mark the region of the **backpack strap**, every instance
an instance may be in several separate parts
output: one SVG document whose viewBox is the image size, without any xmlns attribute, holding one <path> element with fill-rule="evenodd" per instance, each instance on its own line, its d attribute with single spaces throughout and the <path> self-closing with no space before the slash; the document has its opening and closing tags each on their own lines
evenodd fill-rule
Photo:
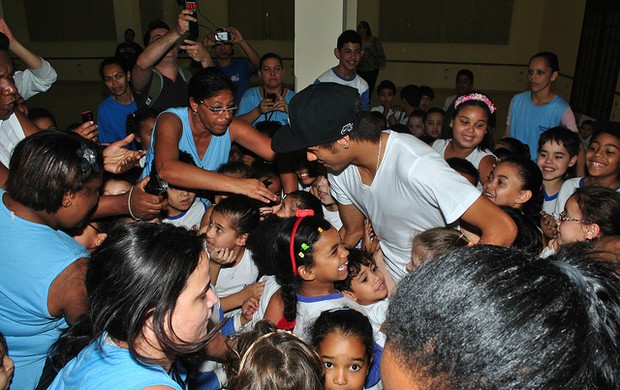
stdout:
<svg viewBox="0 0 620 390">
<path fill-rule="evenodd" d="M 148 107 L 151 107 L 158 98 L 163 88 L 163 77 L 161 73 L 154 69 L 151 82 L 147 97 L 144 104 Z M 177 71 L 178 73 L 184 81 L 188 84 L 193 74 L 187 69 L 178 66 Z"/>
</svg>

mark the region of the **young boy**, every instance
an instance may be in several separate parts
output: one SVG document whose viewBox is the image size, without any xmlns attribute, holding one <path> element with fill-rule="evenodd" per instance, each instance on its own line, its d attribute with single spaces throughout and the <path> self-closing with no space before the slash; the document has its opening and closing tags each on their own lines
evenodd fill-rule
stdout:
<svg viewBox="0 0 620 390">
<path fill-rule="evenodd" d="M 398 118 L 402 115 L 399 109 L 393 105 L 393 101 L 396 94 L 396 86 L 391 80 L 382 80 L 378 86 L 377 93 L 381 104 L 372 108 L 371 111 L 376 111 L 382 113 L 385 117 L 388 125 L 392 126 L 398 123 Z"/>
<path fill-rule="evenodd" d="M 337 46 L 334 50 L 335 57 L 339 60 L 339 64 L 335 67 L 328 70 L 322 74 L 316 79 L 315 84 L 323 82 L 332 82 L 352 87 L 358 90 L 361 98 L 362 108 L 363 111 L 368 111 L 370 102 L 369 89 L 367 82 L 357 75 L 356 68 L 363 54 L 363 50 L 360 36 L 355 30 L 346 30 L 338 37 Z"/>
<path fill-rule="evenodd" d="M 370 253 L 357 249 L 351 249 L 349 253 L 348 262 L 348 275 L 345 280 L 334 283 L 335 288 L 348 297 L 360 304 L 366 311 L 373 328 L 373 333 L 380 338 L 376 341 L 382 348 L 385 342 L 385 335 L 380 331 L 386 317 L 388 305 L 388 291 L 383 273 L 378 268 Z"/>
<path fill-rule="evenodd" d="M 188 229 L 198 230 L 201 226 L 201 222 L 206 210 L 206 205 L 202 202 L 196 199 L 196 192 L 192 190 L 183 188 L 178 188 L 171 186 L 166 190 L 167 194 L 168 204 L 165 216 L 162 220 L 163 223 L 169 223 L 175 226 L 182 226 Z M 179 151 L 179 161 L 189 164 L 195 165 L 191 156 L 187 153 Z"/>
<path fill-rule="evenodd" d="M 554 127 L 542 133 L 539 138 L 537 164 L 542 173 L 543 181 L 543 193 L 544 201 L 541 214 L 541 227 L 545 236 L 549 238 L 554 238 L 557 232 L 556 220 L 560 215 L 554 215 L 558 194 L 562 186 L 568 175 L 568 170 L 576 164 L 580 147 L 580 140 L 578 135 L 564 127 Z"/>
</svg>

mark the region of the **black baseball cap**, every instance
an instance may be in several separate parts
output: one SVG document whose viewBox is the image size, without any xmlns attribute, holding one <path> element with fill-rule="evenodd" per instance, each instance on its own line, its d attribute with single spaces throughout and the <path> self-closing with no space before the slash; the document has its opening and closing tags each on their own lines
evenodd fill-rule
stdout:
<svg viewBox="0 0 620 390">
<path fill-rule="evenodd" d="M 308 147 L 332 142 L 337 140 L 356 129 L 358 125 L 360 116 L 359 99 L 358 89 L 335 83 L 317 83 L 309 86 L 294 96 L 290 102 L 288 112 L 289 124 L 282 127 L 275 133 L 272 142 L 272 149 L 279 154 L 304 149 Z"/>
</svg>

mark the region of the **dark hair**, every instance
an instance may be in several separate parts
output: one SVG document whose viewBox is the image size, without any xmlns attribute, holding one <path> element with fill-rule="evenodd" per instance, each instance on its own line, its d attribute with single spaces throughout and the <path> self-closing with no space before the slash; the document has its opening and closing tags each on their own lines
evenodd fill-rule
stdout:
<svg viewBox="0 0 620 390">
<path fill-rule="evenodd" d="M 442 108 L 436 107 L 430 107 L 426 112 L 423 121 L 427 121 L 426 120 L 429 114 L 438 113 L 442 115 L 442 120 L 443 118 L 445 123 L 445 112 Z"/>
<path fill-rule="evenodd" d="M 148 46 L 150 39 L 150 33 L 154 30 L 159 28 L 163 28 L 169 31 L 170 29 L 169 25 L 162 21 L 158 19 L 150 22 L 147 28 L 143 37 L 144 47 Z"/>
<path fill-rule="evenodd" d="M 275 325 L 267 320 L 261 320 L 255 326 L 253 330 L 233 337 L 230 349 L 233 355 L 233 363 L 226 368 L 229 379 L 226 389 L 233 390 L 260 390 L 271 389 L 286 390 L 309 389 L 323 389 L 324 383 L 324 368 L 320 358 L 305 342 L 291 333 L 278 331 Z M 244 364 L 240 367 L 242 360 Z"/>
<path fill-rule="evenodd" d="M 18 143 L 11 158 L 9 174 L 6 184 L 6 190 L 14 200 L 31 209 L 50 213 L 54 213 L 61 207 L 64 196 L 68 193 L 76 194 L 93 180 L 102 180 L 103 166 L 103 159 L 98 145 L 74 133 L 68 133 L 56 130 L 47 130 L 27 137 Z"/>
<path fill-rule="evenodd" d="M 457 81 L 460 76 L 467 76 L 472 84 L 474 83 L 474 75 L 472 71 L 468 69 L 461 69 L 457 72 L 456 79 Z"/>
<path fill-rule="evenodd" d="M 483 139 L 477 147 L 478 149 L 482 150 L 486 149 L 490 150 L 493 146 L 493 136 L 492 134 L 495 127 L 496 121 L 496 116 L 495 112 L 491 112 L 489 106 L 483 101 L 474 99 L 470 99 L 460 103 L 457 107 L 453 107 L 450 115 L 452 119 L 455 119 L 459 112 L 464 108 L 473 106 L 481 108 L 485 112 L 487 116 L 487 123 L 488 127 Z M 463 96 L 474 94 L 479 94 L 485 97 L 490 100 L 487 96 L 478 92 L 470 92 Z M 455 102 L 458 100 L 458 96 L 455 100 Z"/>
<path fill-rule="evenodd" d="M 336 334 L 339 338 L 344 337 L 356 337 L 365 347 L 365 356 L 368 367 L 372 360 L 374 348 L 373 333 L 372 325 L 367 317 L 356 310 L 344 307 L 331 310 L 323 311 L 315 321 L 310 330 L 310 335 L 311 343 L 314 349 L 318 350 L 321 344 L 329 334 Z"/>
<path fill-rule="evenodd" d="M 572 157 L 577 156 L 581 147 L 581 141 L 578 134 L 562 126 L 557 126 L 544 131 L 540 136 L 538 142 L 538 148 L 539 152 L 545 143 L 551 141 L 564 146 L 567 150 L 569 154 L 569 158 Z"/>
<path fill-rule="evenodd" d="M 512 156 L 517 156 L 526 158 L 530 158 L 530 150 L 528 145 L 515 138 L 509 137 L 505 137 L 498 140 L 496 145 L 503 144 L 498 148 L 496 148 L 494 152 L 501 148 L 507 149 Z"/>
<path fill-rule="evenodd" d="M 366 21 L 361 21 L 357 24 L 359 25 L 363 25 L 366 29 L 368 34 L 368 36 L 372 36 L 372 32 L 369 23 Z"/>
<path fill-rule="evenodd" d="M 496 167 L 502 164 L 510 164 L 517 169 L 517 176 L 522 182 L 521 190 L 529 190 L 532 194 L 531 198 L 521 206 L 521 210 L 529 217 L 534 218 L 540 211 L 543 203 L 542 184 L 542 175 L 541 171 L 536 164 L 531 159 L 523 157 L 512 156 L 504 159 L 497 163 Z"/>
<path fill-rule="evenodd" d="M 426 263 L 401 281 L 391 299 L 385 324 L 386 346 L 402 366 L 418 372 L 439 388 L 450 387 L 485 389 L 610 389 L 619 387 L 618 341 L 620 337 L 620 281 L 617 277 L 617 265 L 601 262 L 596 254 L 585 252 L 584 246 L 572 244 L 560 249 L 558 254 L 544 259 L 517 249 L 478 245 L 457 250 L 436 261 Z"/>
<path fill-rule="evenodd" d="M 218 94 L 223 91 L 229 91 L 234 94 L 235 87 L 228 77 L 220 69 L 213 67 L 209 67 L 198 70 L 190 80 L 188 87 L 188 97 L 192 97 L 197 101 L 202 101 Z"/>
<path fill-rule="evenodd" d="M 262 67 L 264 62 L 268 59 L 277 59 L 283 69 L 284 67 L 283 61 L 281 57 L 281 56 L 277 54 L 272 52 L 268 52 L 263 55 L 260 59 L 259 66 L 259 71 Z"/>
<path fill-rule="evenodd" d="M 479 170 L 470 162 L 462 158 L 454 157 L 446 160 L 449 166 L 456 171 L 461 174 L 466 174 L 472 176 L 475 180 L 477 184 L 480 180 Z"/>
<path fill-rule="evenodd" d="M 361 37 L 357 31 L 353 30 L 345 30 L 344 32 L 340 34 L 337 40 L 337 49 L 340 50 L 347 43 L 360 44 L 361 46 Z"/>
<path fill-rule="evenodd" d="M 417 117 L 421 119 L 422 119 L 423 122 L 425 118 L 427 112 L 423 110 L 417 109 L 410 114 L 410 117 Z"/>
<path fill-rule="evenodd" d="M 238 161 L 231 161 L 221 165 L 216 172 L 229 176 L 239 178 L 250 178 L 254 177 L 254 172 L 251 167 L 242 162 Z"/>
<path fill-rule="evenodd" d="M 396 94 L 396 87 L 394 83 L 390 80 L 382 80 L 379 84 L 377 88 L 377 95 L 380 95 L 380 91 L 384 89 L 388 89 L 392 91 L 393 94 Z"/>
<path fill-rule="evenodd" d="M 99 66 L 99 72 L 100 76 L 104 81 L 104 74 L 103 74 L 105 65 L 106 66 L 115 64 L 118 65 L 126 74 L 129 70 L 125 68 L 125 66 L 118 58 L 114 57 L 108 57 L 103 60 L 102 61 Z"/>
<path fill-rule="evenodd" d="M 387 123 L 385 115 L 383 113 L 376 111 L 371 111 L 367 113 L 367 114 L 371 116 L 374 120 L 376 125 L 377 126 L 381 129 L 385 129 L 387 127 Z"/>
<path fill-rule="evenodd" d="M 306 191 L 298 190 L 299 191 L 294 191 L 288 194 L 287 197 L 291 197 L 293 200 L 293 206 L 294 210 L 301 210 L 308 209 L 313 210 L 315 216 L 322 218 L 324 215 L 321 202 L 317 197 Z"/>
<path fill-rule="evenodd" d="M 420 103 L 421 98 L 421 94 L 419 92 L 419 87 L 410 83 L 409 85 L 404 86 L 401 90 L 400 94 L 401 100 L 405 100 L 408 104 L 414 107 L 418 107 Z"/>
<path fill-rule="evenodd" d="M 388 129 L 399 133 L 406 134 L 412 134 L 410 129 L 407 126 L 400 123 L 397 123 L 393 125 L 388 127 Z"/>
<path fill-rule="evenodd" d="M 144 107 L 128 115 L 126 125 L 127 133 L 129 134 L 133 133 L 133 134 L 138 136 L 140 131 L 140 127 L 141 123 L 147 119 L 151 118 L 156 119 L 162 111 L 161 109 L 149 107 Z"/>
<path fill-rule="evenodd" d="M 301 285 L 302 279 L 293 273 L 290 251 L 291 236 L 294 224 L 297 222 L 297 218 L 288 218 L 284 219 L 272 216 L 261 223 L 250 237 L 250 241 L 255 245 L 247 244 L 251 250 L 260 244 L 264 246 L 258 255 L 253 257 L 260 272 L 269 275 L 274 275 L 281 288 L 280 293 L 284 302 L 284 318 L 290 322 L 295 321 L 297 300 L 296 292 Z M 322 233 L 318 230 L 324 231 L 333 228 L 327 221 L 319 217 L 313 216 L 303 218 L 299 224 L 293 242 L 295 250 L 295 258 L 298 268 L 304 266 L 308 267 L 314 265 L 313 246 L 320 238 Z M 257 243 L 253 240 L 253 236 L 267 238 L 266 242 Z M 308 245 L 309 249 L 302 252 L 302 244 Z M 299 253 L 303 253 L 303 257 L 299 257 Z"/>
<path fill-rule="evenodd" d="M 239 235 L 252 232 L 258 225 L 260 221 L 259 203 L 255 200 L 243 195 L 235 194 L 223 199 L 213 207 L 213 212 L 217 212 L 230 217 L 232 227 Z"/>
<path fill-rule="evenodd" d="M 546 62 L 548 67 L 552 68 L 552 72 L 558 72 L 560 71 L 558 58 L 556 54 L 548 51 L 542 51 L 544 52 L 539 52 L 532 56 L 529 61 L 528 63 L 532 61 L 533 59 L 538 58 L 543 58 Z"/>
<path fill-rule="evenodd" d="M 44 118 L 48 118 L 53 122 L 53 126 L 52 130 L 58 130 L 58 127 L 57 122 L 52 112 L 45 108 L 39 107 L 34 107 L 29 109 L 28 118 L 32 121 L 33 121 Z"/>
<path fill-rule="evenodd" d="M 607 236 L 612 235 L 620 235 L 620 194 L 614 189 L 596 186 L 586 186 L 575 189 L 573 196 L 581 211 L 581 218 L 586 221 L 597 224 L 600 229 L 601 235 Z"/>
<path fill-rule="evenodd" d="M 505 205 L 499 206 L 515 223 L 517 227 L 517 235 L 511 246 L 517 248 L 534 255 L 540 254 L 544 247 L 542 237 L 543 234 L 539 226 L 540 219 L 538 214 L 534 220 L 532 215 L 527 215 L 521 210 Z"/>
<path fill-rule="evenodd" d="M 418 87 L 418 93 L 421 97 L 423 96 L 427 96 L 431 98 L 431 100 L 434 99 L 435 95 L 435 94 L 431 87 L 424 85 L 422 85 Z"/>
<path fill-rule="evenodd" d="M 587 120 L 583 120 L 580 125 L 591 125 L 593 126 L 595 122 L 593 120 L 585 119 Z"/>
<path fill-rule="evenodd" d="M 349 249 L 348 264 L 348 273 L 347 277 L 343 280 L 334 282 L 334 286 L 336 290 L 343 291 L 351 291 L 351 283 L 352 279 L 356 277 L 360 272 L 362 266 L 370 267 L 375 264 L 375 262 L 371 254 L 365 251 L 354 248 Z"/>
<path fill-rule="evenodd" d="M 373 143 L 378 143 L 380 139 L 382 128 L 375 115 L 369 112 L 365 112 L 360 115 L 360 120 L 358 126 L 349 134 L 350 140 L 363 141 L 367 141 Z"/>
<path fill-rule="evenodd" d="M 171 318 L 178 298 L 185 288 L 189 277 L 195 270 L 204 251 L 202 238 L 187 229 L 167 224 L 156 224 L 140 222 L 122 226 L 112 231 L 100 247 L 96 249 L 89 262 L 85 281 L 89 299 L 90 310 L 75 322 L 55 344 L 52 356 L 56 367 L 62 367 L 86 345 L 106 332 L 114 339 L 126 342 L 131 356 L 144 364 L 158 363 L 152 359 L 141 355 L 136 349 L 135 341 L 140 335 L 148 318 L 152 318 L 152 327 L 158 342 L 166 356 L 171 358 L 203 349 L 210 338 L 210 334 L 200 342 L 190 343 L 179 340 L 172 329 Z M 174 337 L 168 335 L 172 330 Z"/>
<path fill-rule="evenodd" d="M 614 137 L 620 141 L 620 122 L 605 122 L 597 121 L 594 126 L 593 133 L 591 138 L 591 142 L 594 142 L 597 137 L 602 134 L 608 134 Z"/>
</svg>

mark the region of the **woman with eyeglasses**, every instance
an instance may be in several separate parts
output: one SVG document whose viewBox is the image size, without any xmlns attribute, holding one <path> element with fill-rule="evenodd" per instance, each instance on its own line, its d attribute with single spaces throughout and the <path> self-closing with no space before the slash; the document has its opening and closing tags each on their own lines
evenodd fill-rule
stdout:
<svg viewBox="0 0 620 390">
<path fill-rule="evenodd" d="M 568 199 L 557 221 L 558 229 L 557 238 L 551 240 L 543 252 L 542 257 L 555 253 L 560 245 L 582 241 L 595 241 L 604 237 L 615 236 L 620 236 L 620 193 L 610 188 L 595 186 L 586 186 L 577 189 Z"/>
<path fill-rule="evenodd" d="M 142 177 L 146 177 L 154 166 L 161 179 L 176 187 L 242 194 L 266 202 L 274 201 L 276 197 L 259 179 L 242 179 L 215 173 L 216 169 L 228 160 L 232 142 L 235 142 L 269 161 L 273 160 L 275 155 L 270 146 L 271 140 L 244 121 L 233 117 L 238 107 L 234 104 L 233 84 L 222 71 L 212 67 L 199 70 L 191 79 L 188 87 L 189 107 L 171 108 L 163 112 L 157 119 L 146 157 L 146 162 Z M 181 150 L 190 154 L 197 166 L 190 165 L 179 161 L 178 156 Z"/>
</svg>

